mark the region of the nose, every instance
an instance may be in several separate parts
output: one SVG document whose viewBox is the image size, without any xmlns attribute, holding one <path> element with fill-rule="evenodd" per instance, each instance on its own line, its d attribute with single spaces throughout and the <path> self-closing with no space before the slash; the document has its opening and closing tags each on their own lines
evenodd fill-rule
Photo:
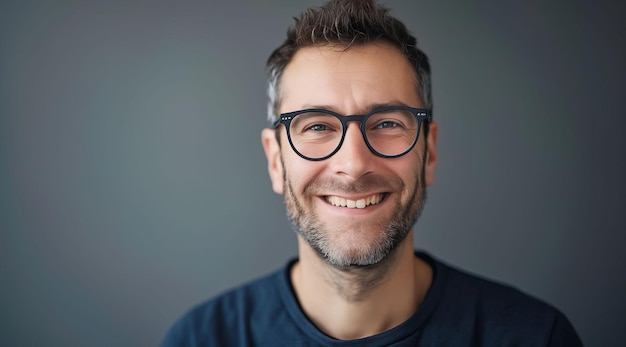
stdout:
<svg viewBox="0 0 626 347">
<path fill-rule="evenodd" d="M 329 160 L 331 161 L 330 165 L 332 170 L 337 174 L 346 176 L 352 179 L 357 179 L 366 174 L 372 170 L 372 157 L 374 154 L 369 150 L 361 132 L 358 122 L 349 122 L 347 126 L 345 137 L 340 149 Z"/>
</svg>

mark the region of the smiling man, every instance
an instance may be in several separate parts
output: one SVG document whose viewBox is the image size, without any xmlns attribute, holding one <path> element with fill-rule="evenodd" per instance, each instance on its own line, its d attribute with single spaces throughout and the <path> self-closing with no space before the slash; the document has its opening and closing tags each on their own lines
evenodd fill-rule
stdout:
<svg viewBox="0 0 626 347">
<path fill-rule="evenodd" d="M 553 307 L 511 288 L 469 275 L 439 262 L 428 255 L 414 250 L 412 229 L 423 208 L 427 186 L 434 183 L 438 126 L 432 119 L 429 62 L 403 25 L 372 1 L 332 1 L 322 7 L 308 10 L 295 21 L 284 44 L 274 51 L 268 61 L 271 128 L 263 130 L 262 141 L 268 161 L 268 169 L 274 191 L 284 196 L 289 219 L 298 237 L 299 256 L 278 272 L 217 297 L 195 308 L 173 326 L 162 346 L 356 346 L 580 346 L 581 342 L 567 319 Z"/>
</svg>

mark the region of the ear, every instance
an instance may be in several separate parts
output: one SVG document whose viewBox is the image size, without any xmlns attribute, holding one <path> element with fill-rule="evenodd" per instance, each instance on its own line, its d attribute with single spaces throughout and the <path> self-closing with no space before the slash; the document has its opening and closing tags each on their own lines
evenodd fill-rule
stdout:
<svg viewBox="0 0 626 347">
<path fill-rule="evenodd" d="M 280 146 L 276 138 L 275 130 L 267 128 L 262 131 L 261 137 L 263 146 L 268 162 L 268 171 L 274 192 L 283 195 L 283 170 L 282 159 L 280 151 Z"/>
<path fill-rule="evenodd" d="M 438 124 L 435 122 L 430 122 L 428 131 L 427 142 L 427 148 L 425 164 L 425 184 L 428 186 L 433 184 L 435 180 L 435 169 L 438 159 L 436 148 L 437 141 L 438 137 Z"/>
</svg>

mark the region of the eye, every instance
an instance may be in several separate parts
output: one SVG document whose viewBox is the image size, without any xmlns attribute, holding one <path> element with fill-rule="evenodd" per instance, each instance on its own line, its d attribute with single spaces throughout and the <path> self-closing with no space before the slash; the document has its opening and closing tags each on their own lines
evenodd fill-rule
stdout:
<svg viewBox="0 0 626 347">
<path fill-rule="evenodd" d="M 376 128 L 380 129 L 383 128 L 392 128 L 401 126 L 400 124 L 394 121 L 383 121 L 376 125 Z"/>
<path fill-rule="evenodd" d="M 315 135 L 317 136 L 329 134 L 341 129 L 341 122 L 336 117 L 318 112 L 307 112 L 296 116 L 291 124 L 292 133 L 303 134 L 308 134 L 309 137 Z"/>
<path fill-rule="evenodd" d="M 312 131 L 319 132 L 324 131 L 331 130 L 330 127 L 324 124 L 314 124 L 309 126 L 304 130 L 307 131 Z"/>
</svg>

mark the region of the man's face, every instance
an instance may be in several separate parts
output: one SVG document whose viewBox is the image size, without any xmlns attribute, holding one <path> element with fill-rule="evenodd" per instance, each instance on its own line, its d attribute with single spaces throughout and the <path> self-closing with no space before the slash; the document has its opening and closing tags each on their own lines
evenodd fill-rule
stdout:
<svg viewBox="0 0 626 347">
<path fill-rule="evenodd" d="M 435 144 L 438 126 L 431 122 L 428 149 L 425 153 L 424 131 L 420 132 L 420 140 L 411 152 L 401 157 L 392 159 L 378 157 L 368 149 L 360 132 L 358 123 L 350 121 L 341 149 L 330 158 L 320 161 L 311 161 L 301 158 L 291 149 L 283 126 L 279 127 L 280 145 L 275 139 L 273 130 L 266 129 L 262 135 L 274 191 L 284 195 L 289 218 L 294 228 L 307 244 L 330 263 L 337 266 L 372 265 L 386 258 L 405 238 L 421 211 L 425 195 L 425 185 L 433 183 L 436 160 Z M 299 50 L 285 69 L 281 81 L 281 113 L 310 108 L 325 108 L 345 115 L 364 114 L 379 105 L 405 105 L 420 108 L 422 104 L 416 91 L 415 74 L 407 59 L 393 46 L 381 42 L 353 47 L 347 50 L 331 46 L 308 47 Z"/>
</svg>

